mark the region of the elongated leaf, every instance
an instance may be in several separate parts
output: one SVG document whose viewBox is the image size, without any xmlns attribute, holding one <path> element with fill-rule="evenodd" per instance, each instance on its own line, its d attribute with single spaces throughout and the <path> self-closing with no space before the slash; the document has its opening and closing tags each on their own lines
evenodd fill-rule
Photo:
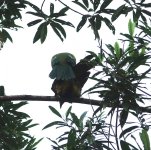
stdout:
<svg viewBox="0 0 151 150">
<path fill-rule="evenodd" d="M 143 129 L 141 133 L 139 134 L 144 147 L 144 150 L 150 150 L 151 146 L 150 148 L 150 143 L 149 136 L 146 130 Z"/>
<path fill-rule="evenodd" d="M 126 134 L 130 132 L 135 129 L 139 128 L 139 126 L 132 126 L 126 129 L 121 132 L 120 137 L 121 138 Z"/>
<path fill-rule="evenodd" d="M 52 28 L 57 35 L 60 39 L 61 41 L 65 40 L 62 38 L 62 36 L 58 30 L 55 26 L 51 25 Z"/>
<path fill-rule="evenodd" d="M 129 112 L 124 109 L 123 109 L 120 114 L 120 123 L 122 129 L 125 124 L 129 113 Z"/>
<path fill-rule="evenodd" d="M 121 52 L 120 47 L 118 43 L 119 42 L 115 42 L 114 46 L 116 57 L 119 59 L 121 56 Z"/>
<path fill-rule="evenodd" d="M 29 14 L 40 17 L 44 18 L 49 17 L 45 14 L 40 12 L 30 12 L 30 11 L 25 13 Z"/>
<path fill-rule="evenodd" d="M 129 33 L 133 38 L 135 27 L 135 23 L 130 20 L 129 19 L 128 26 Z"/>
<path fill-rule="evenodd" d="M 76 142 L 75 144 L 76 138 L 76 133 L 75 129 L 71 129 L 68 136 L 67 149 L 71 150 L 74 149 Z"/>
<path fill-rule="evenodd" d="M 110 30 L 112 30 L 112 33 L 115 34 L 115 28 L 111 22 L 108 18 L 105 17 L 102 19 Z"/>
<path fill-rule="evenodd" d="M 101 10 L 105 9 L 113 0 L 104 0 L 104 1 L 101 6 L 100 9 Z"/>
<path fill-rule="evenodd" d="M 2 34 L 4 39 L 3 39 L 5 43 L 8 38 L 11 42 L 13 42 L 12 38 L 8 32 L 4 29 L 2 29 Z"/>
<path fill-rule="evenodd" d="M 116 10 L 113 15 L 112 14 L 111 20 L 114 21 L 121 15 L 123 10 L 124 10 L 125 6 L 125 4 L 122 5 L 118 8 Z"/>
<path fill-rule="evenodd" d="M 67 7 L 64 8 L 59 11 L 59 14 L 64 14 L 70 9 Z"/>
<path fill-rule="evenodd" d="M 96 15 L 96 29 L 99 30 L 100 30 L 102 21 L 102 17 L 100 15 Z"/>
<path fill-rule="evenodd" d="M 72 106 L 71 106 L 67 109 L 66 114 L 66 120 L 71 112 Z"/>
<path fill-rule="evenodd" d="M 46 125 L 42 130 L 44 130 L 44 129 L 52 127 L 52 126 L 65 125 L 65 123 L 61 121 L 55 121 L 53 122 L 52 122 Z"/>
<path fill-rule="evenodd" d="M 46 21 L 45 24 L 44 22 L 41 30 L 40 38 L 41 42 L 42 44 L 45 40 L 47 36 L 47 25 L 48 25 Z"/>
<path fill-rule="evenodd" d="M 76 31 L 79 32 L 81 29 L 85 24 L 87 20 L 87 17 L 85 16 L 83 16 L 77 27 Z"/>
<path fill-rule="evenodd" d="M 40 8 L 33 4 L 28 1 L 24 1 L 24 3 L 29 5 L 31 7 L 36 11 L 39 12 L 41 12 L 41 9 Z"/>
<path fill-rule="evenodd" d="M 129 146 L 129 143 L 125 142 L 127 141 L 120 140 L 120 142 L 122 150 L 131 150 Z"/>
<path fill-rule="evenodd" d="M 147 10 L 143 9 L 142 8 L 142 12 L 151 17 L 151 12 Z"/>
<path fill-rule="evenodd" d="M 37 30 L 33 40 L 33 43 L 37 42 L 40 38 L 41 42 L 45 42 L 44 41 L 47 35 L 47 28 L 46 30 L 47 26 L 47 23 L 45 22 L 41 24 L 40 24 Z M 44 32 L 44 33 L 43 34 L 43 32 Z"/>
<path fill-rule="evenodd" d="M 89 4 L 88 0 L 82 0 L 84 4 L 88 9 L 89 6 Z"/>
<path fill-rule="evenodd" d="M 80 121 L 83 122 L 83 120 L 85 117 L 87 113 L 87 111 L 86 111 L 83 113 L 82 114 L 80 117 Z"/>
<path fill-rule="evenodd" d="M 70 114 L 72 118 L 73 123 L 75 123 L 75 124 L 79 129 L 80 125 L 80 122 L 78 118 L 74 113 L 70 113 Z"/>
<path fill-rule="evenodd" d="M 100 0 L 94 0 L 93 6 L 94 10 L 95 11 L 98 7 L 100 3 Z"/>
<path fill-rule="evenodd" d="M 74 0 L 76 1 L 71 1 L 74 3 L 78 5 L 82 8 L 86 10 L 87 10 L 87 6 L 86 8 L 85 5 L 84 6 L 81 2 Z"/>
<path fill-rule="evenodd" d="M 37 19 L 33 21 L 32 21 L 27 24 L 28 26 L 29 27 L 34 25 L 42 21 L 42 19 Z"/>
<path fill-rule="evenodd" d="M 60 19 L 54 19 L 54 21 L 61 23 L 63 25 L 67 25 L 73 27 L 75 26 L 71 23 Z"/>
<path fill-rule="evenodd" d="M 50 3 L 50 14 L 51 16 L 54 12 L 54 4 L 52 3 Z"/>
<path fill-rule="evenodd" d="M 61 115 L 54 107 L 50 106 L 49 106 L 49 109 L 56 115 L 61 118 L 63 117 Z"/>
</svg>

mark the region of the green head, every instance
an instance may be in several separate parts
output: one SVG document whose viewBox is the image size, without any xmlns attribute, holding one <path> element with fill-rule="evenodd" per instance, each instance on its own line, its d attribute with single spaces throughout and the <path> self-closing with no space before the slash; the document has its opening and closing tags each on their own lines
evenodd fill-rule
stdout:
<svg viewBox="0 0 151 150">
<path fill-rule="evenodd" d="M 50 78 L 60 80 L 60 79 L 63 80 L 69 80 L 75 78 L 75 74 L 74 73 L 73 68 L 76 64 L 76 58 L 74 57 L 75 56 L 69 53 L 60 53 L 55 55 L 54 55 L 51 60 L 52 70 L 49 75 Z"/>
</svg>

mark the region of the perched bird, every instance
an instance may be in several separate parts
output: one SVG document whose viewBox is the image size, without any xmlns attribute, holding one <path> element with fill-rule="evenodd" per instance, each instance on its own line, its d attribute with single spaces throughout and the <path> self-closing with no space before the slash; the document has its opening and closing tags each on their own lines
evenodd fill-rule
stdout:
<svg viewBox="0 0 151 150">
<path fill-rule="evenodd" d="M 74 56 L 72 54 L 68 53 L 60 53 L 52 57 L 51 63 L 52 65 L 52 70 L 49 75 L 50 78 L 55 79 L 52 85 L 52 90 L 55 94 L 55 96 L 60 98 L 60 108 L 65 101 L 71 102 L 71 98 L 80 98 L 81 94 L 81 91 L 88 78 L 90 74 L 89 70 L 95 66 L 89 61 L 93 58 L 90 55 L 81 60 L 78 64 L 76 64 L 76 60 Z"/>
</svg>

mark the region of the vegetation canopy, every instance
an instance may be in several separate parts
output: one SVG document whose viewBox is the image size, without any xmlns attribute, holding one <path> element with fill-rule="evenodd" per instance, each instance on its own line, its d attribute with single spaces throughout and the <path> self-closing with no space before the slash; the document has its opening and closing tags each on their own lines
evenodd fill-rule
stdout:
<svg viewBox="0 0 151 150">
<path fill-rule="evenodd" d="M 0 0 L 0 49 L 7 44 L 7 40 L 14 41 L 10 31 L 13 30 L 16 32 L 22 27 L 16 22 L 23 17 L 22 10 L 26 11 L 26 15 L 31 15 L 34 19 L 27 23 L 28 27 L 38 27 L 33 37 L 33 43 L 39 42 L 45 44 L 49 30 L 63 42 L 68 35 L 66 31 L 70 28 L 79 32 L 87 26 L 87 30 L 91 30 L 98 45 L 98 53 L 86 50 L 87 58 L 91 58 L 89 64 L 97 69 L 90 74 L 89 79 L 96 83 L 92 86 L 87 85 L 87 90 L 82 94 L 86 93 L 98 96 L 98 100 L 93 99 L 91 100 L 83 98 L 72 98 L 65 100 L 68 102 L 82 103 L 91 105 L 93 112 L 90 117 L 86 114 L 89 112 L 81 112 L 80 116 L 73 112 L 71 106 L 66 110 L 65 114 L 61 114 L 59 110 L 50 105 L 49 108 L 53 114 L 59 119 L 49 123 L 42 130 L 46 130 L 55 126 L 57 130 L 63 129 L 57 139 L 47 138 L 51 143 L 52 149 L 57 150 L 133 150 L 150 150 L 151 148 L 149 135 L 151 122 L 150 116 L 151 112 L 150 102 L 151 96 L 149 88 L 145 83 L 150 81 L 150 74 L 151 70 L 150 65 L 151 50 L 150 46 L 151 34 L 151 3 L 144 0 L 121 0 L 118 5 L 114 0 L 75 0 L 69 1 L 61 0 L 57 0 L 53 2 L 48 0 L 43 0 L 40 8 L 29 0 Z M 32 120 L 28 114 L 17 110 L 28 103 L 24 101 L 18 102 L 12 102 L 16 100 L 41 100 L 56 101 L 61 100 L 57 97 L 43 96 L 39 97 L 27 95 L 9 96 L 5 95 L 4 85 L 0 85 L 0 149 L 5 150 L 32 150 L 36 149 L 37 145 L 42 139 L 37 139 L 26 131 L 38 124 L 32 124 Z M 118 39 L 114 44 L 108 43 L 102 44 L 103 36 L 100 30 L 105 26 L 114 35 L 118 30 L 120 25 L 113 25 L 120 20 L 127 18 L 127 33 L 121 32 Z M 72 20 L 68 20 L 68 16 L 73 13 L 79 15 L 80 20 L 75 26 Z M 49 3 L 49 12 L 44 9 L 45 3 Z M 59 10 L 57 9 L 58 4 L 63 7 Z"/>
</svg>

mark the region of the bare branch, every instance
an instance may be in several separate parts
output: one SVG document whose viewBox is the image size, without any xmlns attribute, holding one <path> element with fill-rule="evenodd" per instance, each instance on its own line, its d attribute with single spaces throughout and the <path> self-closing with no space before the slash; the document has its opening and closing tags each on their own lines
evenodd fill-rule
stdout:
<svg viewBox="0 0 151 150">
<path fill-rule="evenodd" d="M 54 101 L 61 101 L 61 99 L 54 96 L 45 96 L 29 95 L 11 95 L 9 96 L 0 96 L 0 101 L 51 101 L 49 102 Z M 99 100 L 88 99 L 84 98 L 71 98 L 73 99 L 68 100 L 70 99 L 64 100 L 64 102 L 85 104 L 97 106 L 100 106 L 102 109 L 103 105 L 103 102 Z M 139 107 L 139 110 L 143 112 L 151 113 L 151 107 Z M 122 106 L 117 106 L 120 108 L 122 108 Z M 131 110 L 134 110 L 134 108 L 131 108 Z M 107 106 L 110 107 L 112 106 Z"/>
</svg>

